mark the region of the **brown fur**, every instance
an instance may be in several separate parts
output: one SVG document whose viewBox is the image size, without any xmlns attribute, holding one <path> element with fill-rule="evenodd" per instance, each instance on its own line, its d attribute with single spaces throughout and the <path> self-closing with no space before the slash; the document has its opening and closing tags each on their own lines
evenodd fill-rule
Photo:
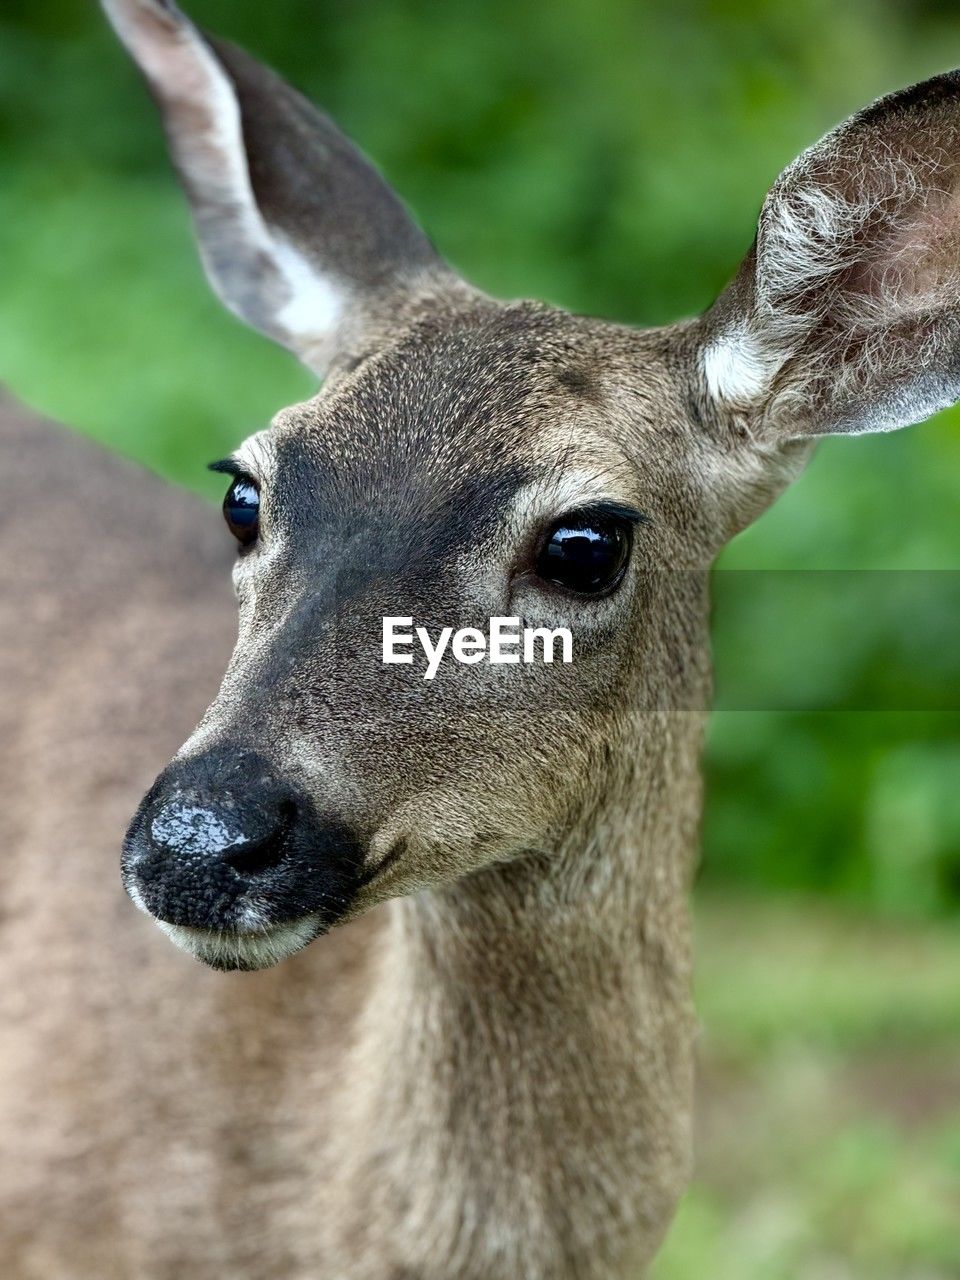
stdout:
<svg viewBox="0 0 960 1280">
<path fill-rule="evenodd" d="M 322 1130 L 331 1058 L 343 1045 L 356 1001 L 350 985 L 365 963 L 360 945 L 376 931 L 373 921 L 349 927 L 281 968 L 254 975 L 215 975 L 170 947 L 125 899 L 117 869 L 117 841 L 162 756 L 173 752 L 215 689 L 236 629 L 228 583 L 230 552 L 215 512 L 125 464 L 4 404 L 0 423 L 4 537 L 16 537 L 23 554 L 0 558 L 2 689 L 2 954 L 7 976 L 0 998 L 4 1031 L 0 1059 L 0 1271 L 7 1280 L 81 1280 L 144 1277 L 292 1276 L 286 1214 L 301 1201 L 309 1143 L 287 1142 L 308 1114 Z"/>
<path fill-rule="evenodd" d="M 643 783 L 589 835 L 597 869 L 585 875 L 576 835 L 552 872 L 537 863 L 481 872 L 455 892 L 396 902 L 336 932 L 278 968 L 251 975 L 212 974 L 174 950 L 125 902 L 115 867 L 118 835 L 154 767 L 196 717 L 230 646 L 222 537 L 214 513 L 115 460 L 6 408 L 0 462 L 10 489 L 3 513 L 26 553 L 2 559 L 2 592 L 19 606 L 3 615 L 5 893 L 2 951 L 6 974 L 0 1122 L 6 1155 L 0 1168 L 3 1274 L 12 1280 L 240 1276 L 261 1280 L 311 1276 L 596 1275 L 635 1270 L 659 1237 L 688 1172 L 690 1036 L 685 888 L 696 821 L 698 717 L 655 717 L 639 757 L 626 763 Z M 687 801 L 668 811 L 651 797 L 671 795 L 679 782 Z"/>
</svg>

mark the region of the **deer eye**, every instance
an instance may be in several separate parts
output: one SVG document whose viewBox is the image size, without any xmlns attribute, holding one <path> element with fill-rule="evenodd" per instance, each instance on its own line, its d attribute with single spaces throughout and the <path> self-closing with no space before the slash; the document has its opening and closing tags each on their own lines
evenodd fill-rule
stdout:
<svg viewBox="0 0 960 1280">
<path fill-rule="evenodd" d="M 591 511 L 570 512 L 555 522 L 547 532 L 536 561 L 536 571 L 539 577 L 568 591 L 583 595 L 599 595 L 612 591 L 624 576 L 631 551 L 633 520 Z"/>
<path fill-rule="evenodd" d="M 259 489 L 255 481 L 250 477 L 241 475 L 234 479 L 225 497 L 223 504 L 223 515 L 228 527 L 241 546 L 249 548 L 256 540 L 258 535 L 260 498 Z"/>
</svg>

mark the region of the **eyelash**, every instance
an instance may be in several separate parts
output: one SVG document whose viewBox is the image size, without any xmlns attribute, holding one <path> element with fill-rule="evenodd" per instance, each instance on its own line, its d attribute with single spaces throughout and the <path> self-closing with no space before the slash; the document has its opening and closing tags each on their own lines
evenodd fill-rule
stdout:
<svg viewBox="0 0 960 1280">
<path fill-rule="evenodd" d="M 227 475 L 236 479 L 240 478 L 249 480 L 259 488 L 259 480 L 232 457 L 211 461 L 207 466 L 207 470 L 214 473 Z"/>
</svg>

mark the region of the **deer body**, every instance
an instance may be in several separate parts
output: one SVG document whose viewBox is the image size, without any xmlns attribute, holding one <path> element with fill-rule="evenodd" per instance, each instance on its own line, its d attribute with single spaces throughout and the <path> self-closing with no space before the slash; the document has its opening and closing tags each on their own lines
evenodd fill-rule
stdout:
<svg viewBox="0 0 960 1280">
<path fill-rule="evenodd" d="M 765 201 L 755 244 L 733 283 L 704 317 L 642 334 L 530 302 L 500 304 L 469 287 L 444 263 L 373 169 L 325 117 L 247 55 L 205 36 L 168 0 L 104 0 L 107 12 L 157 98 L 213 287 L 237 314 L 298 354 L 325 384 L 215 466 L 231 477 L 223 511 L 237 542 L 238 639 L 214 697 L 229 643 L 221 557 L 201 509 L 77 446 L 6 429 L 4 478 L 15 477 L 18 555 L 4 558 L 4 666 L 4 891 L 5 1037 L 0 1062 L 0 1247 L 4 1277 L 418 1280 L 635 1280 L 665 1232 L 689 1169 L 692 1036 L 686 903 L 700 804 L 697 753 L 710 689 L 705 574 L 718 550 L 800 471 L 817 436 L 903 426 L 960 397 L 959 76 L 950 74 L 885 99 L 846 122 L 786 170 Z M 572 634 L 572 663 L 437 665 L 433 676 L 380 660 L 385 618 L 421 619 L 429 633 L 482 633 L 494 617 Z M 206 712 L 140 801 L 123 845 L 122 881 L 140 917 L 122 903 L 109 860 L 123 817 L 208 701 Z M 223 972 L 205 973 L 150 932 L 145 915 L 188 954 Z"/>
<path fill-rule="evenodd" d="M 695 740 L 660 740 L 643 772 L 652 779 L 669 765 L 687 800 L 636 824 L 618 788 L 601 823 L 582 834 L 603 869 L 597 883 L 579 883 L 578 859 L 552 877 L 489 870 L 460 895 L 393 903 L 324 940 L 281 968 L 245 976 L 206 973 L 156 940 L 122 898 L 109 846 L 155 763 L 196 720 L 229 650 L 231 624 L 222 542 L 206 509 L 92 450 L 7 411 L 0 437 L 0 466 L 25 509 L 8 513 L 29 555 L 3 561 L 3 596 L 23 605 L 4 612 L 5 846 L 24 853 L 6 872 L 3 1088 L 0 1097 L 5 1155 L 0 1185 L 4 1275 L 28 1277 L 515 1275 L 536 1243 L 544 1276 L 578 1256 L 576 1274 L 601 1275 L 635 1245 L 634 1186 L 657 1235 L 685 1174 L 689 1114 L 674 1103 L 689 1092 L 688 962 L 682 888 L 695 819 Z M 645 884 L 630 870 L 645 842 L 665 851 L 664 820 L 677 847 L 665 870 Z M 67 564 L 51 544 L 50 509 L 59 510 L 80 553 Z M 145 518 L 168 527 L 173 505 L 173 537 L 147 542 L 137 534 Z M 104 614 L 97 607 L 121 579 L 125 604 Z M 34 667 L 54 633 L 60 650 L 42 673 Z M 40 975 L 49 1000 L 39 1010 L 28 998 Z M 559 1239 L 544 1227 L 559 1216 L 570 1224 Z M 548 1095 L 538 1085 L 548 1072 L 557 1081 Z M 54 787 L 57 806 L 37 804 Z"/>
<path fill-rule="evenodd" d="M 567 858 L 544 878 L 542 866 L 490 868 L 459 891 L 390 902 L 276 968 L 253 974 L 211 974 L 163 944 L 123 898 L 109 848 L 156 762 L 196 720 L 229 651 L 232 626 L 222 541 L 206 507 L 7 407 L 0 432 L 0 468 L 24 506 L 8 513 L 27 554 L 3 561 L 3 596 L 23 606 L 3 615 L 5 846 L 17 855 L 5 868 L 3 1053 L 0 1057 L 0 1255 L 10 1280 L 69 1278 L 400 1276 L 617 1275 L 637 1268 L 661 1234 L 688 1170 L 691 1061 L 685 888 L 696 824 L 698 716 L 655 725 L 643 757 L 613 786 L 602 816 L 571 838 Z M 54 508 L 66 519 L 79 554 L 65 562 L 48 518 Z M 145 519 L 170 535 L 146 541 L 137 533 Z M 108 614 L 99 607 L 121 579 L 127 587 Z M 581 854 L 588 845 L 595 869 L 584 877 Z M 56 806 L 37 803 L 56 787 Z"/>
</svg>

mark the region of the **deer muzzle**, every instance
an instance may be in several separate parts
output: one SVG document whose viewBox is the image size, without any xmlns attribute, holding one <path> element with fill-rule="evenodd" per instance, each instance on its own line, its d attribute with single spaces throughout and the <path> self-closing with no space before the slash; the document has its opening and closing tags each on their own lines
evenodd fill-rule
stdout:
<svg viewBox="0 0 960 1280">
<path fill-rule="evenodd" d="M 259 754 L 232 747 L 221 747 L 174 763 L 159 776 L 134 817 L 124 843 L 122 870 L 125 887 L 136 904 L 154 918 L 174 940 L 216 967 L 251 968 L 278 961 L 289 948 L 280 939 L 302 946 L 345 915 L 357 887 L 363 852 L 356 837 L 338 818 L 318 815 L 310 799 L 275 774 Z"/>
</svg>

